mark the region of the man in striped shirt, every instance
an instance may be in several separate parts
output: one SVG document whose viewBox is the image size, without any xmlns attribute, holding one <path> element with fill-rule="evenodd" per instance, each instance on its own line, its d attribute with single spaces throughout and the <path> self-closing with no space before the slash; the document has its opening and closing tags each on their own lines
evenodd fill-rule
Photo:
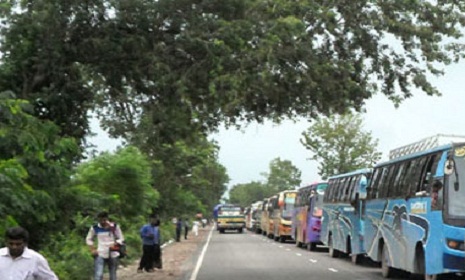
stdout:
<svg viewBox="0 0 465 280">
<path fill-rule="evenodd" d="M 107 264 L 109 269 L 110 280 L 117 280 L 116 273 L 119 260 L 119 252 L 111 250 L 111 247 L 115 245 L 124 243 L 124 238 L 121 229 L 117 224 L 110 222 L 108 212 L 102 212 L 98 214 L 98 224 L 94 225 L 90 228 L 86 238 L 86 242 L 94 258 L 94 280 L 102 280 L 103 278 L 104 265 Z M 95 238 L 97 241 L 97 247 L 95 247 Z"/>
</svg>

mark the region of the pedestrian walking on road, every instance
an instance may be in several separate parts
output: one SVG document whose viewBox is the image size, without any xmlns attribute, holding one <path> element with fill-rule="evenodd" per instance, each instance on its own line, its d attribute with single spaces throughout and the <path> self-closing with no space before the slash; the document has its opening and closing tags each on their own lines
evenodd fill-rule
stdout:
<svg viewBox="0 0 465 280">
<path fill-rule="evenodd" d="M 183 218 L 179 218 L 176 223 L 176 241 L 179 242 L 180 242 L 181 233 L 183 224 L 182 219 Z"/>
<path fill-rule="evenodd" d="M 29 238 L 29 234 L 27 230 L 21 227 L 12 227 L 7 230 L 5 234 L 5 241 L 6 247 L 0 249 L 0 279 L 28 280 L 31 279 L 58 280 L 58 278 L 51 269 L 46 259 L 39 253 L 27 247 Z"/>
<path fill-rule="evenodd" d="M 190 226 L 189 220 L 186 217 L 184 224 L 184 237 L 187 241 L 187 237 Z"/>
<path fill-rule="evenodd" d="M 124 238 L 120 226 L 115 223 L 110 222 L 108 212 L 102 212 L 97 215 L 98 220 L 97 224 L 90 227 L 86 238 L 86 242 L 89 247 L 94 258 L 94 280 L 103 280 L 104 265 L 107 264 L 109 269 L 110 280 L 117 280 L 116 273 L 119 261 L 119 252 L 111 250 L 116 245 L 124 245 Z M 94 239 L 98 240 L 96 249 Z"/>
<path fill-rule="evenodd" d="M 193 224 L 192 231 L 195 236 L 198 236 L 198 232 L 199 226 L 200 223 L 198 221 L 194 221 Z"/>
</svg>

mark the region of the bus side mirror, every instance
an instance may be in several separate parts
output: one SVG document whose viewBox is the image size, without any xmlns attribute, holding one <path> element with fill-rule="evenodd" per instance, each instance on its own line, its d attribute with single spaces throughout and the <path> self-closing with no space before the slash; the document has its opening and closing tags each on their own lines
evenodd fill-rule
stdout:
<svg viewBox="0 0 465 280">
<path fill-rule="evenodd" d="M 448 159 L 445 164 L 444 170 L 444 174 L 447 175 L 451 175 L 454 171 L 454 161 L 449 159 Z"/>
</svg>

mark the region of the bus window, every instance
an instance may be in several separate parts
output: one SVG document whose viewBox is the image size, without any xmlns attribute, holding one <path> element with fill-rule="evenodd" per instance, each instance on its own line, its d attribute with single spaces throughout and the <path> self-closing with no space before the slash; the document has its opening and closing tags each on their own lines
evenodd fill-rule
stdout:
<svg viewBox="0 0 465 280">
<path fill-rule="evenodd" d="M 395 168 L 395 165 L 392 165 L 388 167 L 384 167 L 383 170 L 380 181 L 379 182 L 379 187 L 378 194 L 377 198 L 384 198 L 388 197 L 390 185 L 390 184 L 389 180 L 393 177 L 388 174 L 392 174 Z"/>
<path fill-rule="evenodd" d="M 379 189 L 378 187 L 379 185 L 379 181 L 380 181 L 382 176 L 380 175 L 383 173 L 382 168 L 380 168 L 375 170 L 373 175 L 372 182 L 368 188 L 367 189 L 367 198 L 373 199 L 377 198 L 377 194 Z"/>
<path fill-rule="evenodd" d="M 398 164 L 398 167 L 395 174 L 394 175 L 394 179 L 392 188 L 392 192 L 390 195 L 390 197 L 404 197 L 402 189 L 403 187 L 401 182 L 402 182 L 401 178 L 404 176 L 407 163 L 406 162 L 402 162 Z"/>
<path fill-rule="evenodd" d="M 420 183 L 421 190 L 420 188 L 419 192 L 423 192 L 426 194 L 427 189 L 429 189 L 428 187 L 432 182 L 432 176 L 433 176 L 432 172 L 432 168 L 436 160 L 436 158 L 440 158 L 435 154 L 429 156 L 426 161 L 422 172 L 420 180 L 421 184 Z M 437 162 L 436 165 L 437 167 Z"/>
</svg>

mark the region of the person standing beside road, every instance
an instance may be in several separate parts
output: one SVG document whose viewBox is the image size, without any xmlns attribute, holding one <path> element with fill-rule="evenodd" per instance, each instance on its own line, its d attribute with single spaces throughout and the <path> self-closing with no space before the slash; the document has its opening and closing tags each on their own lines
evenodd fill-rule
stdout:
<svg viewBox="0 0 465 280">
<path fill-rule="evenodd" d="M 182 218 L 179 218 L 176 223 L 176 242 L 180 242 L 181 233 L 183 224 L 182 222 Z"/>
<path fill-rule="evenodd" d="M 109 269 L 110 280 L 117 280 L 116 272 L 119 261 L 119 252 L 115 251 L 111 251 L 111 247 L 118 244 L 122 245 L 124 243 L 124 239 L 120 226 L 110 222 L 108 212 L 102 212 L 97 215 L 98 220 L 98 224 L 91 226 L 86 237 L 86 242 L 89 247 L 94 258 L 94 280 L 103 280 L 104 265 L 107 264 Z M 97 239 L 98 248 L 95 247 L 94 239 Z"/>
<path fill-rule="evenodd" d="M 157 264 L 157 268 L 160 268 L 160 240 L 159 221 L 155 215 L 150 215 L 150 222 L 142 227 L 140 231 L 140 235 L 142 239 L 143 247 L 143 252 L 142 257 L 140 261 L 138 271 L 139 273 L 144 270 L 147 272 L 154 272 L 154 265 Z"/>
<path fill-rule="evenodd" d="M 198 232 L 199 226 L 200 223 L 198 221 L 194 221 L 193 224 L 192 230 L 194 235 L 197 236 L 198 236 Z"/>
<path fill-rule="evenodd" d="M 6 247 L 0 249 L 0 279 L 5 280 L 58 280 L 58 278 L 51 269 L 46 259 L 39 253 L 27 247 L 29 239 L 29 234 L 27 230 L 21 227 L 12 227 L 7 230 L 5 234 L 5 239 Z"/>
<path fill-rule="evenodd" d="M 190 225 L 189 222 L 189 221 L 186 217 L 184 224 L 184 237 L 187 241 L 187 237 Z"/>
</svg>

